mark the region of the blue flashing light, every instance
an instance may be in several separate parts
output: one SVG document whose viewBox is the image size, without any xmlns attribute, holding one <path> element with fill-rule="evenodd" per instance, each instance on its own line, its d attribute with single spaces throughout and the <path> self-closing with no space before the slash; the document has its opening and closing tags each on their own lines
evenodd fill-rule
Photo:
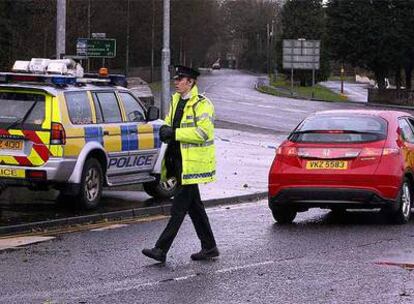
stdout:
<svg viewBox="0 0 414 304">
<path fill-rule="evenodd" d="M 110 74 L 109 76 L 110 82 L 113 85 L 117 85 L 126 87 L 127 86 L 127 82 L 126 77 L 125 75 Z"/>
<path fill-rule="evenodd" d="M 76 77 L 62 77 L 56 76 L 58 77 L 52 77 L 51 81 L 54 85 L 58 86 L 75 85 L 76 83 Z"/>
</svg>

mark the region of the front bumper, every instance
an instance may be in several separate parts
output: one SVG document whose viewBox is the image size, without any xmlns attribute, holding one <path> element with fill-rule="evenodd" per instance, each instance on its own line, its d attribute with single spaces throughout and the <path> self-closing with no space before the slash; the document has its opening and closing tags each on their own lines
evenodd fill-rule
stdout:
<svg viewBox="0 0 414 304">
<path fill-rule="evenodd" d="M 363 189 L 335 188 L 314 188 L 298 187 L 296 188 L 286 188 L 278 192 L 277 195 L 269 197 L 269 208 L 279 205 L 286 205 L 293 206 L 298 209 L 306 210 L 310 208 L 325 208 L 329 209 L 334 208 L 365 209 L 383 208 L 384 207 L 391 208 L 397 205 L 394 200 L 391 200 L 383 197 L 374 191 Z"/>
</svg>

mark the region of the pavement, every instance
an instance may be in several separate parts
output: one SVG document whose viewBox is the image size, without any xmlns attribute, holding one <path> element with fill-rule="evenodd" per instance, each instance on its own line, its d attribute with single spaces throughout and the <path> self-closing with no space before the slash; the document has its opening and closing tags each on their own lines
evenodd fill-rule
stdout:
<svg viewBox="0 0 414 304">
<path fill-rule="evenodd" d="M 275 150 L 284 139 L 285 135 L 277 134 L 267 134 L 216 128 L 215 135 L 217 166 L 217 181 L 212 183 L 200 185 L 200 190 L 203 201 L 207 207 L 222 204 L 231 204 L 267 198 L 267 185 L 268 171 L 275 155 Z M 57 228 L 80 224 L 140 217 L 154 215 L 168 215 L 170 202 L 153 203 L 148 195 L 135 185 L 135 189 L 130 187 L 121 191 L 117 188 L 105 190 L 102 198 L 104 207 L 96 212 L 74 213 L 65 213 L 57 209 L 41 217 L 27 217 L 27 220 L 9 224 L 0 225 L 0 235 L 11 234 L 34 231 L 52 230 Z M 57 195 L 57 191 L 39 192 L 33 192 L 29 190 L 12 188 L 5 191 L 0 200 L 5 210 L 3 214 L 4 217 L 14 216 L 13 212 L 7 211 L 4 204 L 11 206 L 18 204 L 31 206 L 25 213 L 32 214 L 35 208 L 47 210 L 55 207 L 54 199 Z"/>
<path fill-rule="evenodd" d="M 368 99 L 368 91 L 367 89 L 372 86 L 366 83 L 358 83 L 344 82 L 344 93 L 343 93 L 348 99 L 350 101 L 365 103 L 367 103 Z M 340 85 L 341 87 L 340 81 L 326 81 L 324 82 L 320 82 L 319 84 L 339 94 L 341 93 L 340 90 Z"/>
</svg>

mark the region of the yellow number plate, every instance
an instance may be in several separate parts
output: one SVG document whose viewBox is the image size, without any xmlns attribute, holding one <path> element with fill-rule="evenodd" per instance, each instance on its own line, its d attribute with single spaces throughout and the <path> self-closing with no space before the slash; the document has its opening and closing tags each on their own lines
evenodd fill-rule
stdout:
<svg viewBox="0 0 414 304">
<path fill-rule="evenodd" d="M 0 149 L 13 150 L 22 150 L 23 148 L 23 141 L 16 140 L 0 139 Z"/>
<path fill-rule="evenodd" d="M 334 160 L 336 161 L 307 161 L 306 165 L 306 169 L 311 169 L 309 170 L 316 169 L 324 169 L 339 170 L 343 170 L 347 169 L 348 165 L 348 162 L 346 161 L 338 161 Z"/>
<path fill-rule="evenodd" d="M 0 177 L 15 178 L 25 178 L 25 170 L 19 169 L 1 168 L 0 169 Z"/>
</svg>

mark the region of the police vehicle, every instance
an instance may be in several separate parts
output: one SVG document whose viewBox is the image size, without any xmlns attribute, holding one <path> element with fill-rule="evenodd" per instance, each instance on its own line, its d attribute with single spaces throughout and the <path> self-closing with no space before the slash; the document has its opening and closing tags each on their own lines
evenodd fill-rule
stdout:
<svg viewBox="0 0 414 304">
<path fill-rule="evenodd" d="M 82 67 L 72 59 L 54 60 L 35 58 L 29 61 L 16 61 L 11 72 L 0 72 L 0 185 L 11 187 L 24 186 L 34 190 L 46 190 L 52 188 L 60 190 L 59 200 L 77 203 L 81 208 L 90 209 L 98 207 L 103 187 L 142 183 L 145 191 L 152 196 L 162 198 L 173 196 L 177 189 L 177 183 L 174 179 L 161 183 L 159 179 L 165 147 L 159 139 L 159 129 L 163 122 L 159 119 L 159 109 L 153 106 L 145 109 L 140 101 L 127 89 L 116 84 L 126 82 L 120 75 L 110 76 L 104 68 L 99 77 L 89 78 L 84 75 Z"/>
</svg>

